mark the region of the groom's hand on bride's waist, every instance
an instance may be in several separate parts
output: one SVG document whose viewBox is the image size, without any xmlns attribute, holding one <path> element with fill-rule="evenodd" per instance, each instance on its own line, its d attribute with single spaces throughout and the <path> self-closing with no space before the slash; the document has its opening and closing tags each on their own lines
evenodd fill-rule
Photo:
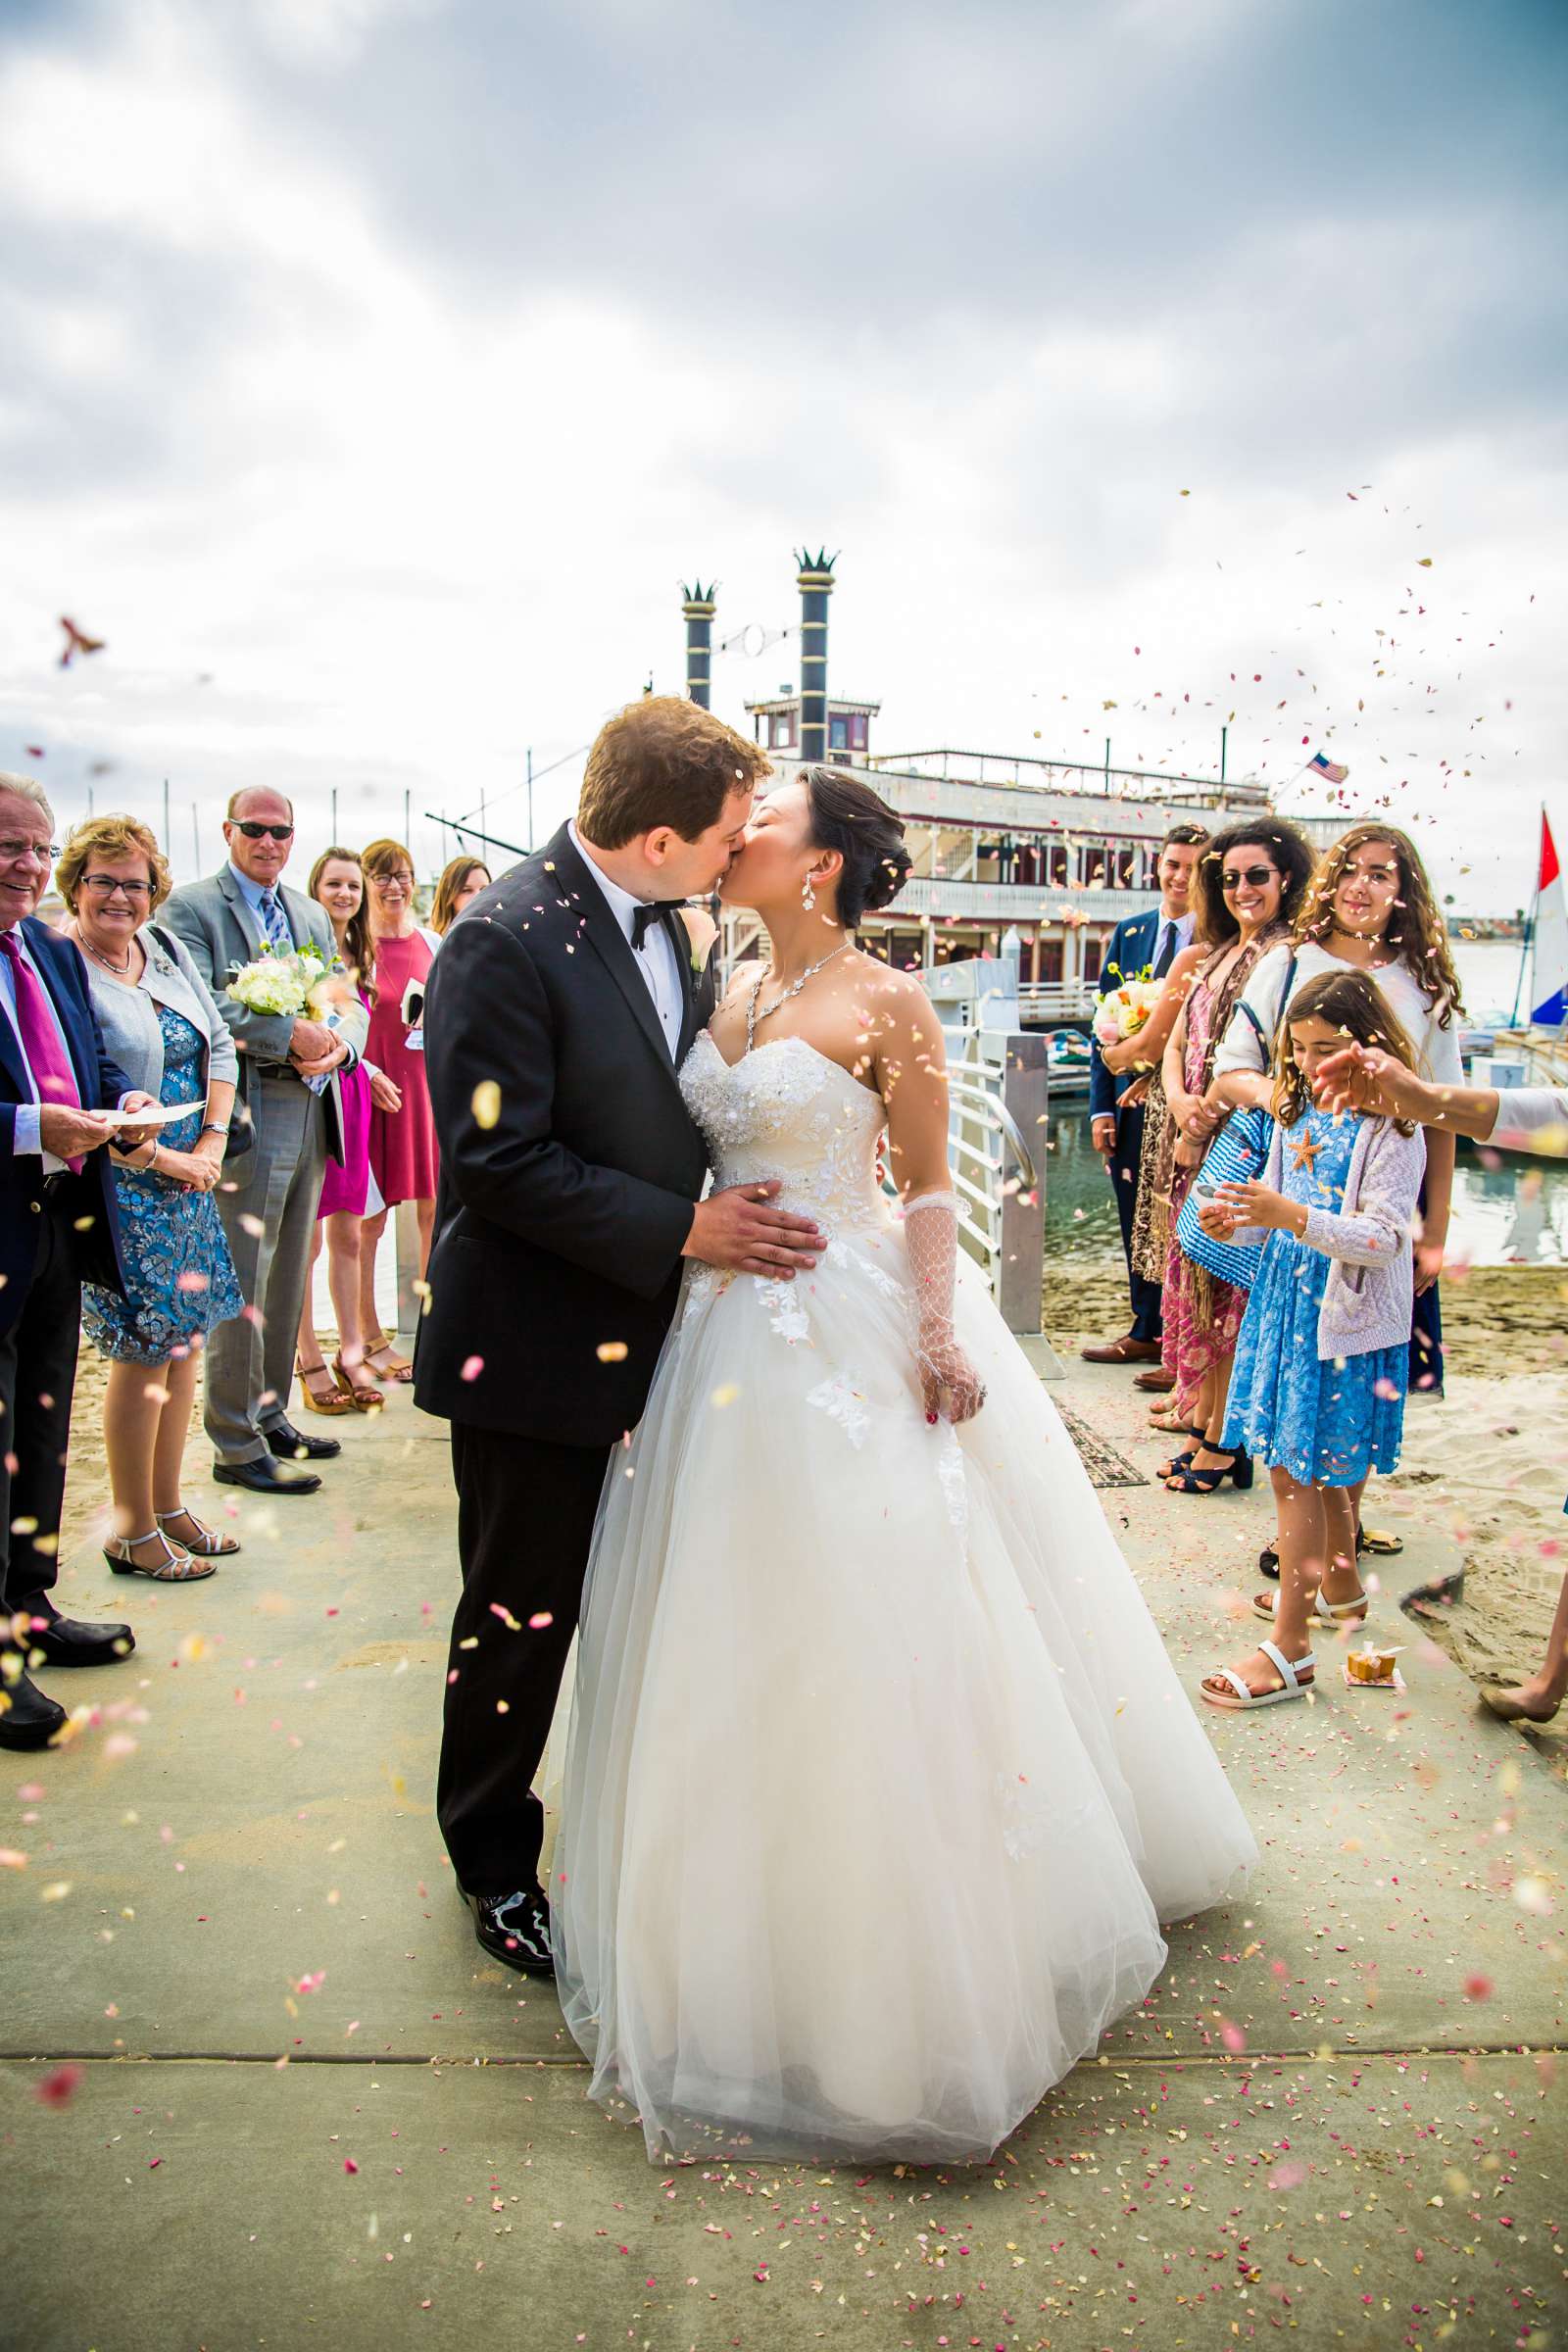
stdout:
<svg viewBox="0 0 1568 2352">
<path fill-rule="evenodd" d="M 780 1180 L 766 1180 L 736 1186 L 714 1193 L 695 1206 L 693 1223 L 681 1254 L 725 1269 L 788 1281 L 798 1271 L 813 1269 L 826 1241 L 813 1221 L 779 1209 L 775 1204 Z"/>
</svg>

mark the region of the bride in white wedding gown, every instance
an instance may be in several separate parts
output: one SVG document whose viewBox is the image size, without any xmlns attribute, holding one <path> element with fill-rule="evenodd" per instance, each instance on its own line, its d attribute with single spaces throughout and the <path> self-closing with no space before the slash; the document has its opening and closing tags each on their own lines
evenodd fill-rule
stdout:
<svg viewBox="0 0 1568 2352">
<path fill-rule="evenodd" d="M 839 921 L 891 899 L 908 866 L 897 821 L 864 786 L 828 768 L 806 771 L 760 807 L 724 896 L 761 911 L 773 947 L 772 970 L 744 969 L 680 1072 L 683 1095 L 710 1142 L 717 1185 L 782 1178 L 781 1206 L 813 1216 L 829 1239 L 814 1271 L 776 1281 L 693 1267 L 641 1427 L 610 1465 L 585 1594 L 551 1902 L 558 1979 L 569 2030 L 593 2063 L 592 2095 L 643 2127 L 651 2159 L 722 2153 L 944 2161 L 985 2158 L 1162 1972 L 1161 1927 L 1240 1891 L 1257 1850 L 1062 1425 L 956 1239 L 940 1031 L 923 991 L 854 949 Z M 878 1184 L 883 1137 L 903 1214 Z"/>
</svg>

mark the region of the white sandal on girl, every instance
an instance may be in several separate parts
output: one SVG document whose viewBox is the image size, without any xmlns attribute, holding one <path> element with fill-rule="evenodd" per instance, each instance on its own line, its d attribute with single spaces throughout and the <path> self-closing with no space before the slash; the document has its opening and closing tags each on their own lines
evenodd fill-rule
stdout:
<svg viewBox="0 0 1568 2352">
<path fill-rule="evenodd" d="M 1265 1639 L 1259 1644 L 1260 1651 L 1269 1659 L 1283 1679 L 1284 1688 L 1261 1693 L 1252 1692 L 1241 1675 L 1230 1668 L 1219 1669 L 1200 1685 L 1200 1696 L 1212 1705 L 1237 1712 L 1269 1706 L 1304 1696 L 1312 1685 L 1299 1679 L 1301 1675 L 1315 1669 L 1315 1659 L 1310 1651 L 1293 1663 L 1288 1661 L 1275 1643 Z M 1207 1687 L 1207 1679 L 1226 1682 L 1230 1687 L 1231 1694 L 1220 1694 Z"/>
<path fill-rule="evenodd" d="M 1326 1601 L 1320 1585 L 1313 1592 L 1312 1614 L 1318 1621 L 1330 1624 L 1346 1621 L 1360 1622 L 1370 1610 L 1370 1595 L 1363 1590 L 1353 1598 L 1338 1602 Z M 1254 1594 L 1253 1613 L 1260 1617 L 1271 1619 L 1277 1616 L 1281 1595 L 1276 1591 Z"/>
</svg>

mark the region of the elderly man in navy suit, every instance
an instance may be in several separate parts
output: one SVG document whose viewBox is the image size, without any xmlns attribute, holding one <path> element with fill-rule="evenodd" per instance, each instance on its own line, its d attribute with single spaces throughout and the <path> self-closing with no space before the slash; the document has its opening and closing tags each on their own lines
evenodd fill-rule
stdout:
<svg viewBox="0 0 1568 2352">
<path fill-rule="evenodd" d="M 1107 1343 L 1083 1348 L 1083 1357 L 1092 1362 L 1159 1364 L 1161 1332 L 1161 1287 L 1140 1275 L 1132 1264 L 1132 1238 L 1144 1130 L 1143 1105 L 1123 1106 L 1120 1101 L 1135 1081 L 1132 1071 L 1116 1077 L 1105 1067 L 1098 1041 L 1091 1040 L 1090 1114 L 1093 1144 L 1104 1158 L 1114 1190 L 1130 1290 L 1132 1320 L 1129 1332 Z M 1148 969 L 1160 978 L 1192 937 L 1195 919 L 1189 906 L 1192 878 L 1207 833 L 1192 822 L 1173 825 L 1162 843 L 1157 872 L 1160 899 L 1157 907 L 1123 919 L 1111 934 L 1101 977 L 1105 990 Z M 1152 1370 L 1140 1376 L 1140 1384 L 1153 1388 L 1169 1387 L 1167 1376 Z"/>
<path fill-rule="evenodd" d="M 152 1104 L 108 1056 L 92 1009 L 81 956 L 32 914 L 56 858 L 51 805 L 33 780 L 0 773 L 0 1749 L 41 1748 L 65 1726 L 67 1710 L 32 1684 L 29 1669 L 103 1665 L 129 1654 L 135 1643 L 125 1624 L 85 1624 L 60 1614 L 53 1600 L 78 1336 L 81 1280 L 122 1288 L 113 1190 L 106 1179 L 104 1146 L 115 1126 L 104 1112 Z M 137 1131 L 121 1127 L 118 1140 L 133 1146 Z"/>
</svg>

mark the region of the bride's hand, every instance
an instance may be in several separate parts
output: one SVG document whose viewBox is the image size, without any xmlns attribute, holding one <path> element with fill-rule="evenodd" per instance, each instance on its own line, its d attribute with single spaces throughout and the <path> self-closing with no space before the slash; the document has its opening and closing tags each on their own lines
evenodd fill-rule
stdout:
<svg viewBox="0 0 1568 2352">
<path fill-rule="evenodd" d="M 956 1426 L 974 1417 L 985 1403 L 987 1392 L 965 1352 L 955 1340 L 917 1357 L 924 1405 L 928 1423 L 944 1417 Z"/>
</svg>

